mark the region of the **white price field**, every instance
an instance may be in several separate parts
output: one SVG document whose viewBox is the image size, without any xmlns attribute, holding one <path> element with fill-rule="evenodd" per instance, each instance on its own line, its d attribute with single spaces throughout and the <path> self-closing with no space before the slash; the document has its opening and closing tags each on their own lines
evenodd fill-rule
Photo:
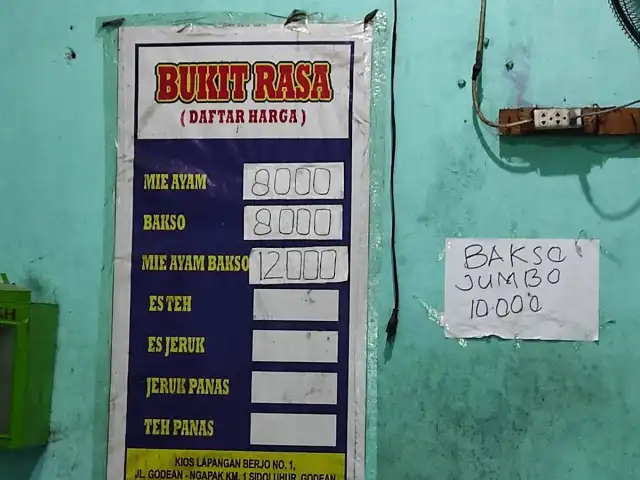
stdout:
<svg viewBox="0 0 640 480">
<path fill-rule="evenodd" d="M 281 240 L 286 239 L 309 240 L 342 240 L 342 225 L 343 209 L 341 205 L 314 206 L 305 205 L 301 206 L 246 206 L 244 210 L 244 240 Z"/>
<path fill-rule="evenodd" d="M 280 199 L 284 200 L 327 199 L 342 199 L 344 195 L 344 167 L 342 163 L 291 163 L 255 164 L 245 163 L 243 175 L 243 200 L 269 200 Z"/>
<path fill-rule="evenodd" d="M 345 282 L 348 278 L 348 247 L 344 246 L 336 247 L 278 248 L 259 248 L 251 250 L 249 261 L 249 284 L 302 284 L 307 283 L 312 284 Z"/>
</svg>

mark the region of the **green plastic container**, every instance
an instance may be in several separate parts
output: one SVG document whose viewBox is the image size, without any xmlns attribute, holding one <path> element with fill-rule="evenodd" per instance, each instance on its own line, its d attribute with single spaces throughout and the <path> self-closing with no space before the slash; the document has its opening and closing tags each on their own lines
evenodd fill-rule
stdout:
<svg viewBox="0 0 640 480">
<path fill-rule="evenodd" d="M 3 273 L 3 283 L 0 283 L 0 449 L 20 449 L 46 445 L 49 440 L 51 403 L 52 396 L 58 317 L 58 306 L 53 304 L 31 303 L 31 290 L 10 284 Z"/>
</svg>

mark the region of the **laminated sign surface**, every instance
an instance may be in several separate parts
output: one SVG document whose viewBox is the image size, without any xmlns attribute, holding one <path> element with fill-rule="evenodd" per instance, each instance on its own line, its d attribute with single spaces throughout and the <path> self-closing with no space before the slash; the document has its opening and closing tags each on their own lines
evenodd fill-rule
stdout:
<svg viewBox="0 0 640 480">
<path fill-rule="evenodd" d="M 371 39 L 361 26 L 310 25 L 304 33 L 277 26 L 236 28 L 197 27 L 185 32 L 173 27 L 129 27 L 120 29 L 118 162 L 112 370 L 108 479 L 363 480 L 364 472 L 366 317 Z"/>
</svg>

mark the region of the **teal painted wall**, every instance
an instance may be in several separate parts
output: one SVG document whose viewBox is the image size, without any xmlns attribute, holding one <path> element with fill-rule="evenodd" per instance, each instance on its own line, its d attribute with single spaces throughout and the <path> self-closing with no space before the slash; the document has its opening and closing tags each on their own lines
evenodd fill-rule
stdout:
<svg viewBox="0 0 640 480">
<path fill-rule="evenodd" d="M 640 473 L 640 386 L 634 369 L 640 359 L 636 293 L 640 235 L 637 211 L 640 149 L 635 141 L 554 141 L 498 142 L 495 132 L 476 124 L 472 115 L 469 86 L 459 89 L 457 80 L 469 77 L 474 55 L 478 0 L 423 1 L 399 0 L 397 87 L 398 143 L 397 185 L 398 247 L 402 307 L 398 339 L 392 352 L 380 350 L 377 423 L 378 453 L 368 468 L 382 480 L 499 480 L 636 478 Z M 0 454 L 0 479 L 24 480 L 83 480 L 104 478 L 108 400 L 108 356 L 111 235 L 108 217 L 114 163 L 105 161 L 105 111 L 102 40 L 95 33 L 95 17 L 133 13 L 225 10 L 226 3 L 162 0 L 155 2 L 112 0 L 108 2 L 24 0 L 3 5 L 0 17 L 3 104 L 1 133 L 0 187 L 6 202 L 1 211 L 0 266 L 14 281 L 30 285 L 38 299 L 59 301 L 62 310 L 54 399 L 52 443 L 45 451 Z M 598 345 L 445 341 L 436 317 L 443 305 L 443 245 L 447 236 L 490 237 L 593 237 L 601 239 L 601 339 Z M 640 54 L 618 29 L 605 1 L 567 0 L 562 2 L 489 0 L 484 80 L 484 109 L 494 118 L 499 107 L 529 104 L 572 105 L 623 103 L 639 96 Z M 311 2 L 244 0 L 233 5 L 240 11 L 286 14 L 295 7 L 357 18 L 374 8 L 391 11 L 391 1 Z M 381 242 L 382 269 L 372 268 L 372 284 L 379 292 L 372 315 L 384 330 L 390 307 L 388 234 Z M 68 46 L 78 52 L 75 61 L 64 60 Z M 512 72 L 503 67 L 508 59 L 515 63 Z M 389 225 L 386 204 L 382 224 Z M 385 202 L 386 181 L 380 197 Z"/>
</svg>

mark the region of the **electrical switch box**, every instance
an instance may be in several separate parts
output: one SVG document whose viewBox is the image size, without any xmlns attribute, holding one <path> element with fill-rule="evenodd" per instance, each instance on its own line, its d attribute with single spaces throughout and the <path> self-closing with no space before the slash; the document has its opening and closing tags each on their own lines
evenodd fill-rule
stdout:
<svg viewBox="0 0 640 480">
<path fill-rule="evenodd" d="M 6 275 L 2 274 L 3 283 L 0 283 L 0 449 L 18 449 L 46 445 L 49 439 L 51 402 L 52 394 L 58 318 L 58 305 L 31 302 L 31 290 L 8 283 Z"/>
</svg>

